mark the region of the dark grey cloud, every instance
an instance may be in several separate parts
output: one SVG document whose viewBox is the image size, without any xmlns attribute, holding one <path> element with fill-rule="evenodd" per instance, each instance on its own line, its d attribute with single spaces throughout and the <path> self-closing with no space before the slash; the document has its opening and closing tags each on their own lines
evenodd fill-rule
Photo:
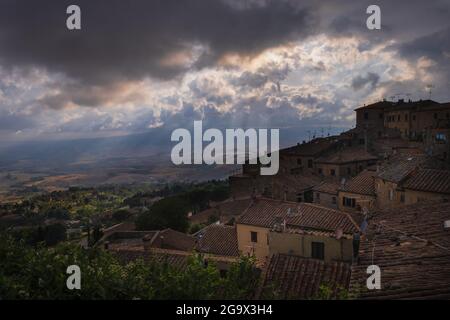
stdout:
<svg viewBox="0 0 450 320">
<path fill-rule="evenodd" d="M 430 34 L 393 47 L 398 50 L 399 54 L 400 54 L 406 57 L 417 58 L 424 56 L 439 62 L 443 62 L 443 60 L 448 59 L 448 55 L 450 52 L 450 27 Z"/>
<path fill-rule="evenodd" d="M 164 79 L 168 79 L 186 71 L 187 66 L 160 62 L 169 55 L 191 49 L 194 44 L 202 45 L 207 49 L 198 60 L 198 66 L 214 63 L 225 53 L 254 54 L 266 48 L 291 40 L 298 39 L 310 34 L 317 20 L 313 18 L 313 11 L 309 8 L 302 7 L 301 3 L 286 1 L 270 1 L 262 5 L 253 5 L 243 9 L 219 0 L 155 0 L 151 1 L 139 0 L 128 1 L 114 0 L 48 0 L 36 1 L 14 0 L 1 0 L 0 5 L 0 63 L 6 66 L 39 66 L 54 72 L 61 72 L 70 78 L 93 84 L 122 80 L 137 79 L 149 76 Z M 80 5 L 82 12 L 82 31 L 70 31 L 66 29 L 66 7 L 71 4 Z"/>
<path fill-rule="evenodd" d="M 377 85 L 379 81 L 380 77 L 378 74 L 372 72 L 368 72 L 364 77 L 360 75 L 352 79 L 352 83 L 351 85 L 354 90 L 359 90 L 363 88 L 367 85 L 370 85 L 371 89 L 374 89 Z"/>
</svg>

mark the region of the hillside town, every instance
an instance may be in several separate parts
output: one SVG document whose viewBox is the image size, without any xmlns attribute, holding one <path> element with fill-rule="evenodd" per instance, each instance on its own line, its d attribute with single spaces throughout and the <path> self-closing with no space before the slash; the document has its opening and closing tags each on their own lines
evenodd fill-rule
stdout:
<svg viewBox="0 0 450 320">
<path fill-rule="evenodd" d="M 186 265 L 188 256 L 194 251 L 200 253 L 205 262 L 214 262 L 225 275 L 231 263 L 241 256 L 255 256 L 261 283 L 251 298 L 263 300 L 268 289 L 276 288 L 279 297 L 286 299 L 313 299 L 326 287 L 329 298 L 381 299 L 435 299 L 450 298 L 450 108 L 450 103 L 441 104 L 431 100 L 399 101 L 383 101 L 356 108 L 356 127 L 337 136 L 315 138 L 280 151 L 280 170 L 276 176 L 261 176 L 258 165 L 244 164 L 240 172 L 229 177 L 230 197 L 223 201 L 209 201 L 205 209 L 188 213 L 189 223 L 202 226 L 198 231 L 186 233 L 169 229 L 136 232 L 134 222 L 122 222 L 104 230 L 103 236 L 95 245 L 114 254 L 122 261 L 157 258 L 183 269 Z M 381 269 L 380 289 L 368 288 L 366 282 L 368 277 L 367 268 L 374 265 Z"/>
</svg>

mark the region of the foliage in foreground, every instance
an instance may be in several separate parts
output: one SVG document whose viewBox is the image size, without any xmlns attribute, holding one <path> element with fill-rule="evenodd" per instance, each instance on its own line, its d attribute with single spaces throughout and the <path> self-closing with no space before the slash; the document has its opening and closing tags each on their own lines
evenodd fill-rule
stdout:
<svg viewBox="0 0 450 320">
<path fill-rule="evenodd" d="M 41 247 L 33 248 L 5 236 L 0 236 L 0 300 L 21 299 L 243 299 L 251 297 L 258 284 L 259 274 L 254 266 L 254 260 L 245 257 L 233 264 L 225 276 L 221 276 L 217 268 L 212 264 L 205 266 L 200 256 L 194 254 L 190 257 L 186 268 L 182 270 L 176 269 L 164 262 L 155 262 L 146 263 L 138 261 L 124 265 L 120 264 L 112 255 L 99 249 L 91 249 L 87 250 L 75 245 L 65 243 L 52 248 Z M 73 263 L 81 267 L 81 290 L 68 290 L 66 286 L 67 275 L 66 268 Z"/>
</svg>

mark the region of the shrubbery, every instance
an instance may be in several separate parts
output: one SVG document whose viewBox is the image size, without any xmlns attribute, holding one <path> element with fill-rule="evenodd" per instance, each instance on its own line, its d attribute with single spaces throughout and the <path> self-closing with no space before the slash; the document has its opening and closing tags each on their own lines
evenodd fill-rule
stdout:
<svg viewBox="0 0 450 320">
<path fill-rule="evenodd" d="M 173 268 L 170 264 L 153 261 L 146 264 L 140 260 L 123 266 L 110 254 L 100 249 L 85 249 L 73 244 L 61 244 L 53 248 L 38 247 L 34 248 L 27 246 L 22 242 L 18 242 L 7 236 L 0 236 L 0 300 L 11 299 L 243 299 L 252 297 L 258 284 L 259 274 L 251 258 L 243 258 L 232 265 L 226 275 L 221 275 L 212 262 L 205 266 L 200 256 L 195 254 L 190 257 L 186 268 L 181 270 Z M 75 264 L 81 268 L 81 290 L 68 290 L 66 286 L 67 275 L 66 270 L 68 266 Z"/>
</svg>

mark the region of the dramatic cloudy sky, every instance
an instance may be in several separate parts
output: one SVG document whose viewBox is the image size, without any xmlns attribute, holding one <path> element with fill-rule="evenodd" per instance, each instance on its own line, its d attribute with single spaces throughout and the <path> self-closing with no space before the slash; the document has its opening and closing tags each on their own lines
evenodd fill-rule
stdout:
<svg viewBox="0 0 450 320">
<path fill-rule="evenodd" d="M 158 128 L 169 131 L 173 128 L 191 126 L 193 120 L 203 119 L 208 127 L 256 127 L 305 128 L 352 127 L 354 120 L 353 108 L 363 104 L 394 96 L 415 99 L 428 98 L 427 84 L 434 85 L 432 98 L 441 102 L 450 100 L 450 0 L 405 1 L 265 0 L 70 0 L 0 0 L 0 140 L 6 141 L 123 135 Z M 372 32 L 366 28 L 366 7 L 377 3 L 382 9 L 382 30 Z M 82 31 L 66 30 L 66 7 L 77 3 L 82 9 Z"/>
</svg>

